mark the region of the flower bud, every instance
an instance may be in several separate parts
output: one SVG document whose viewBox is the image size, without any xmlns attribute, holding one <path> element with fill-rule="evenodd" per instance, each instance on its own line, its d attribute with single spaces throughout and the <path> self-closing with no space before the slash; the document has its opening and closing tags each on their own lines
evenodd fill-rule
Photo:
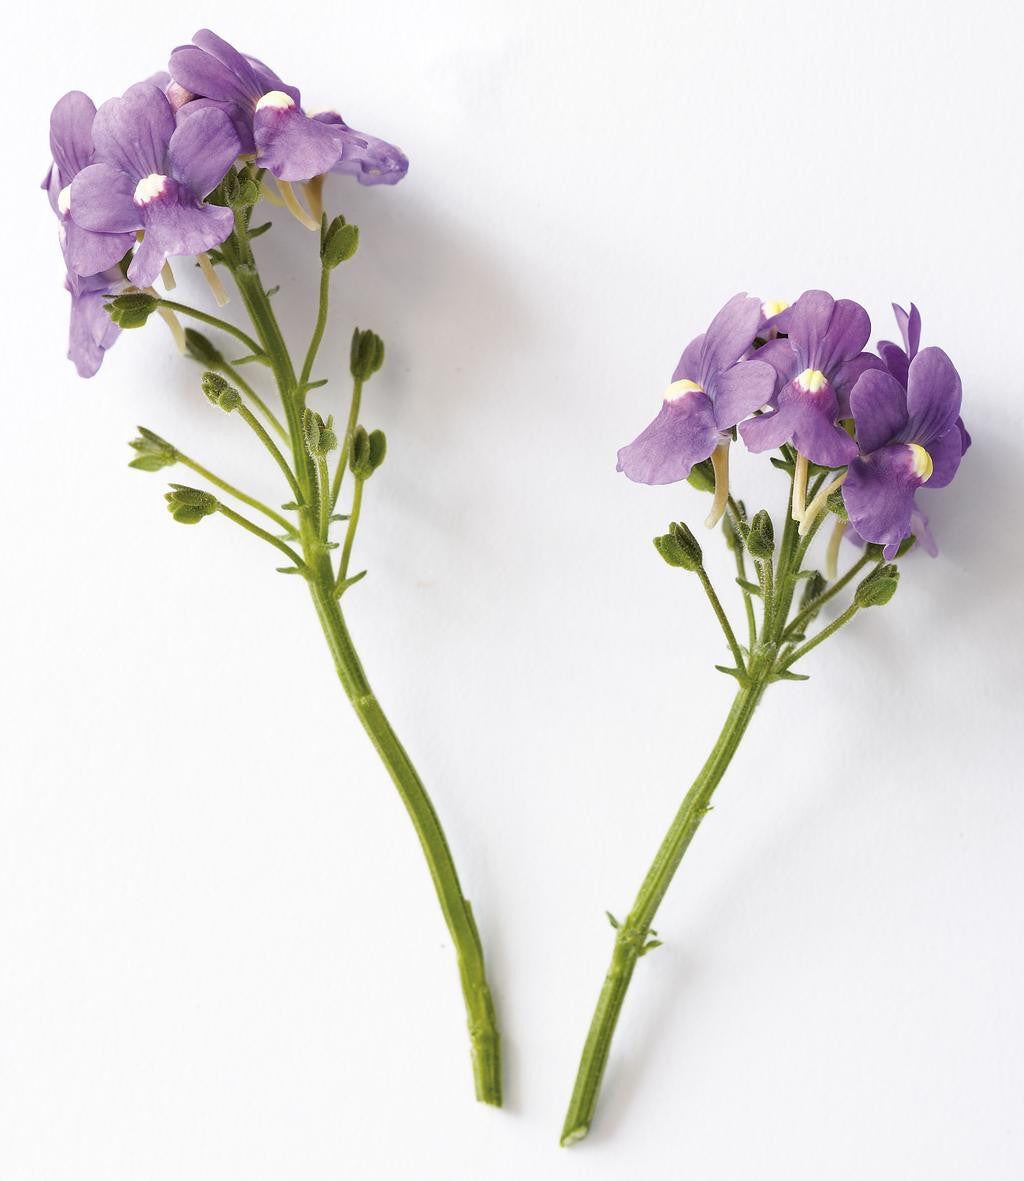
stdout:
<svg viewBox="0 0 1024 1181">
<path fill-rule="evenodd" d="M 234 411 L 241 405 L 242 399 L 239 391 L 232 386 L 219 374 L 209 371 L 201 377 L 201 388 L 211 403 L 218 406 L 227 413 Z"/>
<path fill-rule="evenodd" d="M 701 546 L 688 527 L 682 523 L 671 523 L 669 529 L 669 533 L 655 538 L 653 544 L 666 563 L 671 566 L 692 571 L 699 569 L 702 564 L 702 551 Z"/>
<path fill-rule="evenodd" d="M 359 241 L 359 230 L 357 226 L 347 224 L 344 217 L 339 214 L 327 227 L 322 237 L 321 248 L 321 258 L 323 267 L 331 270 L 341 263 L 350 259 L 357 252 Z"/>
<path fill-rule="evenodd" d="M 150 316 L 157 308 L 159 300 L 144 292 L 129 292 L 114 297 L 109 304 L 104 305 L 112 321 L 122 328 L 126 329 L 144 326 Z"/>
<path fill-rule="evenodd" d="M 223 363 L 224 357 L 216 348 L 209 339 L 192 328 L 185 328 L 185 346 L 187 354 L 192 358 L 209 369 L 216 369 Z"/>
<path fill-rule="evenodd" d="M 259 186 L 247 167 L 237 171 L 231 167 L 215 190 L 207 199 L 211 203 L 225 206 L 234 209 L 244 209 L 255 205 L 260 195 Z"/>
<path fill-rule="evenodd" d="M 366 481 L 383 462 L 386 454 L 386 439 L 383 431 L 377 430 L 368 433 L 360 426 L 354 431 L 349 457 L 350 468 L 356 478 Z"/>
<path fill-rule="evenodd" d="M 356 328 L 353 334 L 350 358 L 350 371 L 356 380 L 366 381 L 381 368 L 384 358 L 384 345 L 380 338 L 370 330 L 361 330 Z"/>
<path fill-rule="evenodd" d="M 329 416 L 326 423 L 319 414 L 306 407 L 303 418 L 303 428 L 307 451 L 312 458 L 322 458 L 337 447 L 338 441 L 337 436 L 333 428 L 333 416 Z"/>
<path fill-rule="evenodd" d="M 894 564 L 886 564 L 876 568 L 859 584 L 854 593 L 854 602 L 861 608 L 884 605 L 890 601 L 895 593 L 899 579 L 899 570 Z"/>
<path fill-rule="evenodd" d="M 169 510 L 176 522 L 188 524 L 194 524 L 217 511 L 218 501 L 208 492 L 176 484 L 171 484 L 172 491 L 165 495 Z"/>
<path fill-rule="evenodd" d="M 140 437 L 131 441 L 130 446 L 139 454 L 128 465 L 133 468 L 144 471 L 157 471 L 167 466 L 177 463 L 177 453 L 173 446 L 151 431 L 139 426 Z"/>
<path fill-rule="evenodd" d="M 733 514 L 727 511 L 722 518 L 722 528 L 727 547 L 734 552 L 740 551 L 744 545 L 742 531 L 745 527 L 746 515 L 745 504 L 741 501 L 736 501 L 736 509 L 740 524 L 739 529 L 733 519 Z"/>
<path fill-rule="evenodd" d="M 766 560 L 771 558 L 774 550 L 774 531 L 771 519 L 766 510 L 759 510 L 752 519 L 746 539 L 746 544 L 749 552 L 756 559 Z"/>
</svg>

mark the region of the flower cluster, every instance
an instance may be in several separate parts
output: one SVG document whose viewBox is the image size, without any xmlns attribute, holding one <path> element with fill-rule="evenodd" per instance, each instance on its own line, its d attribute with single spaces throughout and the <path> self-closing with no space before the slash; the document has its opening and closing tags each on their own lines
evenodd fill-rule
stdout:
<svg viewBox="0 0 1024 1181">
<path fill-rule="evenodd" d="M 146 290 L 163 273 L 168 286 L 174 285 L 166 260 L 176 256 L 196 257 L 209 273 L 208 253 L 231 233 L 235 217 L 215 191 L 237 159 L 252 163 L 261 185 L 268 173 L 279 187 L 277 196 L 265 189 L 268 198 L 286 205 L 311 228 L 319 228 L 319 186 L 325 173 L 353 174 L 361 184 L 394 184 L 405 175 L 409 162 L 400 150 L 382 140 L 353 130 L 333 111 L 310 115 L 302 109 L 300 93 L 259 60 L 241 53 L 207 29 L 171 53 L 167 71 L 135 84 L 97 109 L 90 98 L 77 90 L 64 95 L 52 110 L 50 132 L 52 163 L 43 184 L 58 222 L 72 303 L 69 356 L 82 376 L 93 376 L 119 332 L 105 309 L 106 298 L 128 288 Z M 303 181 L 314 217 L 305 212 L 290 185 Z"/>
<path fill-rule="evenodd" d="M 971 441 L 960 416 L 961 380 L 951 360 L 940 347 L 920 348 L 921 322 L 917 307 L 894 309 L 903 344 L 879 341 L 876 353 L 865 351 L 871 329 L 868 314 L 859 304 L 812 289 L 790 306 L 765 304 L 743 293 L 731 298 L 704 333 L 687 345 L 673 374 L 659 414 L 633 442 L 619 451 L 617 468 L 637 483 L 662 484 L 689 478 L 696 465 L 712 460 L 717 496 L 709 525 L 720 519 L 728 499 L 728 448 L 738 435 L 752 453 L 782 448 L 784 461 L 794 472 L 793 514 L 805 533 L 828 502 L 848 518 L 852 539 L 883 545 L 887 561 L 913 536 L 932 554 L 936 548 L 915 497 L 920 488 L 937 489 L 950 484 Z M 808 474 L 812 465 L 836 475 L 809 506 L 805 502 Z M 841 487 L 842 507 L 827 497 Z"/>
</svg>

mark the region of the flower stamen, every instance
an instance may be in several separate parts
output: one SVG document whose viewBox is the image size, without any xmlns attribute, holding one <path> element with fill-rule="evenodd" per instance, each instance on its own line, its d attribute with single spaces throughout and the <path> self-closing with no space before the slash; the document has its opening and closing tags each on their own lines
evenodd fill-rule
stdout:
<svg viewBox="0 0 1024 1181">
<path fill-rule="evenodd" d="M 212 293 L 218 307 L 224 307 L 229 301 L 229 296 L 215 270 L 207 252 L 202 252 L 196 256 L 199 267 Z"/>
<path fill-rule="evenodd" d="M 176 285 L 176 281 L 169 259 L 165 259 L 161 271 L 161 278 L 166 291 L 170 291 L 175 289 Z"/>
<path fill-rule="evenodd" d="M 314 231 L 319 230 L 320 222 L 312 218 L 299 201 L 290 182 L 275 179 L 277 186 L 284 205 L 301 224 L 308 229 Z"/>
<path fill-rule="evenodd" d="M 729 451 L 730 441 L 726 440 L 717 446 L 710 457 L 715 475 L 715 493 L 711 509 L 705 521 L 706 528 L 713 528 L 721 519 L 725 512 L 728 503 L 729 493 Z"/>
<path fill-rule="evenodd" d="M 819 515 L 824 511 L 828 497 L 843 484 L 847 477 L 849 471 L 843 471 L 840 475 L 821 488 L 806 509 L 800 522 L 799 536 L 804 537 L 808 534 Z"/>
<path fill-rule="evenodd" d="M 324 175 L 322 174 L 304 182 L 303 188 L 310 209 L 311 215 L 319 221 L 321 220 L 324 212 L 323 195 Z"/>
<path fill-rule="evenodd" d="M 805 511 L 809 466 L 807 457 L 800 452 L 796 452 L 791 513 L 793 520 L 802 521 Z"/>
<path fill-rule="evenodd" d="M 847 527 L 847 522 L 837 518 L 827 545 L 824 564 L 824 578 L 830 582 L 836 579 L 838 571 L 838 557 L 842 539 Z"/>
</svg>

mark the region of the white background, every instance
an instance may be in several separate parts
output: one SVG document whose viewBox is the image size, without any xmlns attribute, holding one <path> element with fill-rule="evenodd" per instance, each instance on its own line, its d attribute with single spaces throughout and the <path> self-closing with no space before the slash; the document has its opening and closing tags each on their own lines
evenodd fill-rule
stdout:
<svg viewBox="0 0 1024 1181">
<path fill-rule="evenodd" d="M 1019 7 L 1008 3 L 590 3 L 153 4 L 101 9 L 63 2 L 16 6 L 5 28 L 3 595 L 0 838 L 0 1176 L 6 1181 L 556 1178 L 1015 1179 L 1024 1175 L 1023 798 L 1020 769 L 1022 151 Z M 202 23 L 269 61 L 316 106 L 337 105 L 351 123 L 402 143 L 413 164 L 394 191 L 332 181 L 328 201 L 362 226 L 362 250 L 339 274 L 317 405 L 338 411 L 352 324 L 371 325 L 387 339 L 388 363 L 366 392 L 364 421 L 388 430 L 389 460 L 369 487 L 357 559 L 371 574 L 345 601 L 371 677 L 439 805 L 484 936 L 505 1038 L 508 1110 L 475 1107 L 452 951 L 406 816 L 341 694 L 302 583 L 273 574 L 278 558 L 220 518 L 183 530 L 163 510 L 164 476 L 129 471 L 126 443 L 139 421 L 269 498 L 286 495 L 239 421 L 213 413 L 161 325 L 122 338 L 95 380 L 82 383 L 64 358 L 66 302 L 52 216 L 41 192 L 50 105 L 72 86 L 103 100 L 154 69 Z M 899 595 L 806 663 L 813 680 L 771 690 L 657 921 L 665 946 L 638 966 L 591 1139 L 568 1153 L 555 1145 L 576 1062 L 612 940 L 603 911 L 625 912 L 675 806 L 726 714 L 731 684 L 709 670 L 724 649 L 697 584 L 660 563 L 649 540 L 675 516 L 698 522 L 707 503 L 687 486 L 645 490 L 614 474 L 614 453 L 650 419 L 681 348 L 736 289 L 787 299 L 814 285 L 866 303 L 879 336 L 893 336 L 889 299 L 922 307 L 925 343 L 941 343 L 962 370 L 973 447 L 952 490 L 926 499 L 943 554 L 907 560 Z M 316 278 L 314 237 L 281 216 L 261 255 L 296 346 L 304 345 Z M 763 460 L 737 456 L 734 477 L 748 503 L 781 509 L 782 482 Z M 708 563 L 736 612 L 725 548 L 708 536 Z M 182 264 L 184 292 L 206 298 Z"/>
</svg>

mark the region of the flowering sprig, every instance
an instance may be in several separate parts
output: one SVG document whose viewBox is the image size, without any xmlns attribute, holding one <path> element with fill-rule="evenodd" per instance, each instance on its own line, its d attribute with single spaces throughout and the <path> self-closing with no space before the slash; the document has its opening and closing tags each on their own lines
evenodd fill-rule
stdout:
<svg viewBox="0 0 1024 1181">
<path fill-rule="evenodd" d="M 891 602 L 901 577 L 898 562 L 917 542 L 934 556 L 934 541 L 915 498 L 918 491 L 949 485 L 971 441 L 960 417 L 961 379 L 941 348 L 920 348 L 920 315 L 893 305 L 904 343 L 880 342 L 877 355 L 865 351 L 871 324 L 862 306 L 809 290 L 790 307 L 765 306 L 745 295 L 735 296 L 683 353 L 656 420 L 619 455 L 618 469 L 637 482 L 656 484 L 684 480 L 715 495 L 709 525 L 721 520 L 724 537 L 735 558 L 736 580 L 743 600 L 745 628 L 734 628 L 705 568 L 702 547 L 687 525 L 674 522 L 653 544 L 667 565 L 696 574 L 722 630 L 733 662 L 715 667 L 738 683 L 736 694 L 721 734 L 679 808 L 627 917 L 615 927 L 614 949 L 585 1044 L 562 1134 L 563 1146 L 583 1139 L 590 1127 L 619 1014 L 638 959 L 659 945 L 650 924 L 768 685 L 781 681 L 805 681 L 802 660 L 862 612 Z M 770 462 L 789 477 L 788 507 L 779 536 L 767 509 L 750 513 L 729 489 L 728 449 L 739 437 L 753 453 L 779 449 Z M 835 522 L 820 571 L 809 552 L 824 521 Z M 842 538 L 856 542 L 863 551 L 841 576 L 836 569 Z M 846 593 L 846 605 L 815 632 L 816 623 Z M 766 387 L 761 369 L 773 374 Z"/>
<path fill-rule="evenodd" d="M 434 806 L 367 680 L 341 608 L 341 600 L 367 573 L 351 568 L 367 483 L 383 465 L 387 448 L 383 431 L 365 429 L 361 417 L 364 388 L 384 362 L 384 344 L 374 332 L 356 328 L 349 353 L 350 398 L 339 430 L 333 415 L 309 405 L 310 394 L 327 385 L 333 375 L 316 376 L 327 325 L 331 276 L 359 250 L 359 228 L 322 212 L 324 174 L 353 174 L 363 184 L 393 184 L 404 176 L 409 163 L 397 147 L 354 131 L 334 112 L 315 118 L 303 112 L 298 92 L 255 58 L 247 57 L 206 29 L 172 52 L 167 73 L 136 83 L 97 109 L 86 95 L 72 91 L 56 104 L 51 121 L 52 164 L 43 183 L 56 216 L 72 302 L 69 356 L 82 376 L 92 376 L 123 329 L 141 329 L 155 313 L 169 325 L 182 352 L 203 366 L 199 386 L 211 406 L 234 417 L 259 441 L 281 478 L 283 505 L 267 505 L 144 426 L 133 443 L 132 468 L 151 473 L 178 466 L 198 476 L 201 486 L 174 482 L 165 498 L 173 520 L 192 526 L 214 516 L 229 521 L 277 551 L 280 572 L 296 577 L 309 591 L 343 688 L 396 786 L 416 829 L 455 949 L 468 1020 L 476 1095 L 483 1102 L 501 1105 L 501 1050 L 479 933 Z M 289 209 L 318 235 L 320 284 L 316 316 L 302 364 L 293 361 L 257 263 L 252 243 L 271 226 L 254 222 L 254 211 L 263 200 Z M 175 285 L 170 259 L 189 258 L 203 271 L 218 309 L 230 300 L 222 275 L 229 277 L 251 322 L 245 329 L 213 312 L 168 298 Z M 262 395 L 242 370 L 272 375 L 275 395 Z M 181 323 L 183 317 L 219 334 L 216 341 Z M 291 188 L 303 181 L 308 210 Z M 346 512 L 337 511 L 352 486 Z"/>
</svg>

